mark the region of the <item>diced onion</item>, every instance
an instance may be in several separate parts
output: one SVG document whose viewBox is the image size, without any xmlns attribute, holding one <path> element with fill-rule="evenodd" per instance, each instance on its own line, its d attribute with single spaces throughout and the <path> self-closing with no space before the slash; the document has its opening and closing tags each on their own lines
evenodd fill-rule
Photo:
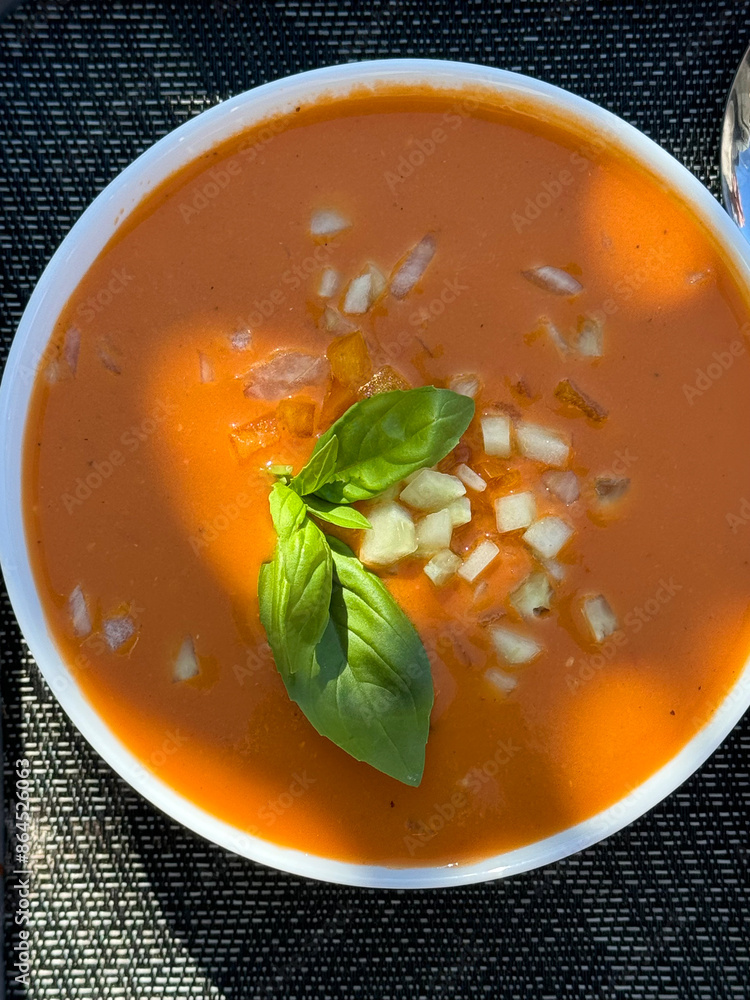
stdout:
<svg viewBox="0 0 750 1000">
<path fill-rule="evenodd" d="M 540 571 L 534 571 L 510 594 L 510 602 L 517 612 L 524 617 L 532 619 L 550 610 L 552 595 L 552 589 L 546 574 Z"/>
<path fill-rule="evenodd" d="M 310 227 L 310 232 L 313 236 L 318 237 L 334 235 L 350 227 L 351 223 L 339 213 L 333 210 L 320 209 L 314 212 L 311 218 Z"/>
<path fill-rule="evenodd" d="M 278 400 L 295 392 L 303 387 L 324 385 L 329 378 L 330 366 L 326 357 L 319 355 L 311 355 L 297 350 L 277 350 L 268 360 L 253 365 L 245 374 L 246 382 L 243 394 L 248 397 L 270 400 Z"/>
<path fill-rule="evenodd" d="M 497 498 L 494 502 L 497 526 L 500 533 L 512 532 L 530 526 L 536 517 L 536 503 L 533 493 L 526 491 Z"/>
<path fill-rule="evenodd" d="M 342 316 L 340 312 L 328 305 L 324 310 L 319 323 L 323 328 L 330 332 L 336 331 L 343 333 L 351 331 L 354 327 L 351 321 Z"/>
<path fill-rule="evenodd" d="M 81 342 L 81 333 L 79 328 L 75 326 L 70 326 L 66 332 L 63 347 L 63 355 L 72 375 L 76 374 Z"/>
<path fill-rule="evenodd" d="M 367 272 L 370 276 L 371 280 L 371 305 L 385 291 L 387 283 L 386 278 L 378 267 L 370 262 L 367 268 Z"/>
<path fill-rule="evenodd" d="M 541 478 L 545 487 L 567 506 L 580 499 L 580 483 L 577 475 L 571 471 L 548 470 L 544 472 Z"/>
<path fill-rule="evenodd" d="M 464 495 L 466 491 L 464 484 L 456 477 L 428 469 L 423 469 L 418 471 L 401 493 L 400 498 L 403 502 L 419 510 L 428 511 L 437 511 L 447 506 L 455 500 Z"/>
<path fill-rule="evenodd" d="M 558 553 L 573 535 L 573 528 L 560 518 L 552 515 L 541 518 L 533 523 L 522 536 L 524 541 L 542 557 L 549 559 L 555 558 Z"/>
<path fill-rule="evenodd" d="M 337 271 L 333 268 L 328 267 L 322 272 L 318 288 L 318 295 L 323 298 L 329 298 L 335 294 L 339 286 L 340 281 L 340 277 Z"/>
<path fill-rule="evenodd" d="M 516 687 L 518 682 L 516 678 L 496 668 L 490 668 L 485 673 L 485 675 L 491 683 L 497 687 L 503 694 L 508 694 Z"/>
<path fill-rule="evenodd" d="M 98 353 L 101 361 L 108 370 L 115 374 L 121 374 L 121 369 L 119 361 L 111 345 L 104 337 L 99 344 Z"/>
<path fill-rule="evenodd" d="M 570 444 L 563 435 L 556 431 L 536 424 L 522 422 L 517 425 L 516 433 L 519 449 L 524 456 L 551 466 L 564 466 L 568 460 L 570 449 Z"/>
<path fill-rule="evenodd" d="M 102 626 L 105 640 L 111 651 L 116 651 L 122 647 L 132 636 L 136 630 L 135 624 L 131 617 L 127 615 L 114 616 L 103 621 Z"/>
<path fill-rule="evenodd" d="M 387 502 L 374 507 L 367 515 L 372 527 L 363 533 L 359 556 L 362 562 L 368 565 L 380 566 L 389 565 L 415 552 L 417 548 L 417 542 L 415 526 L 411 514 L 396 502 Z"/>
<path fill-rule="evenodd" d="M 92 625 L 87 602 L 80 585 L 77 585 L 71 593 L 68 600 L 68 609 L 75 635 L 81 637 L 87 636 L 91 633 Z"/>
<path fill-rule="evenodd" d="M 509 416 L 505 414 L 487 414 L 481 417 L 481 424 L 485 454 L 501 457 L 509 457 L 511 453 L 511 421 Z"/>
<path fill-rule="evenodd" d="M 200 379 L 201 383 L 209 383 L 214 381 L 214 371 L 211 362 L 207 356 L 201 352 L 199 352 L 199 363 Z"/>
<path fill-rule="evenodd" d="M 416 523 L 417 554 L 421 556 L 431 556 L 441 550 L 449 548 L 453 528 L 453 524 L 449 508 L 445 508 L 435 512 L 428 514 Z"/>
<path fill-rule="evenodd" d="M 353 315 L 360 315 L 365 313 L 368 309 L 371 303 L 372 287 L 372 276 L 369 272 L 365 272 L 351 281 L 347 289 L 343 306 L 343 311 L 348 314 Z"/>
<path fill-rule="evenodd" d="M 186 636 L 181 646 L 173 665 L 173 681 L 183 681 L 188 680 L 197 675 L 200 671 L 193 640 L 191 636 Z"/>
<path fill-rule="evenodd" d="M 234 350 L 241 351 L 250 348 L 252 344 L 252 332 L 248 329 L 240 329 L 231 334 L 230 341 L 231 346 Z"/>
<path fill-rule="evenodd" d="M 598 477 L 595 481 L 595 491 L 599 499 L 608 502 L 614 502 L 623 498 L 628 491 L 630 486 L 630 479 L 626 477 Z"/>
<path fill-rule="evenodd" d="M 585 597 L 582 602 L 582 611 L 596 642 L 600 643 L 620 628 L 618 621 L 611 607 L 603 595 Z"/>
<path fill-rule="evenodd" d="M 523 271 L 523 276 L 532 283 L 545 290 L 559 295 L 572 296 L 579 294 L 583 289 L 582 284 L 568 272 L 559 268 L 547 265 Z"/>
<path fill-rule="evenodd" d="M 479 377 L 474 374 L 461 374 L 453 376 L 449 381 L 448 386 L 453 392 L 472 398 L 476 397 L 481 385 Z"/>
<path fill-rule="evenodd" d="M 499 548 L 492 541 L 485 539 L 466 557 L 458 571 L 458 575 L 469 582 L 473 582 L 480 573 L 496 558 L 499 553 Z"/>
<path fill-rule="evenodd" d="M 599 321 L 589 318 L 585 318 L 580 325 L 578 335 L 576 346 L 576 350 L 581 356 L 588 357 L 601 357 L 603 354 L 603 329 L 602 325 Z"/>
<path fill-rule="evenodd" d="M 548 317 L 542 317 L 540 322 L 541 326 L 558 349 L 564 355 L 569 355 L 571 350 L 557 326 Z"/>
<path fill-rule="evenodd" d="M 500 626 L 495 626 L 490 629 L 492 640 L 497 652 L 507 663 L 512 665 L 530 662 L 543 651 L 543 646 L 533 638 L 519 633 L 514 630 Z"/>
<path fill-rule="evenodd" d="M 403 262 L 396 270 L 390 281 L 390 291 L 393 296 L 399 299 L 404 298 L 415 286 L 424 273 L 436 252 L 436 240 L 432 234 L 427 234 L 409 253 Z"/>
<path fill-rule="evenodd" d="M 461 464 L 455 470 L 455 475 L 469 488 L 478 492 L 483 492 L 487 487 L 486 481 L 466 464 Z"/>
<path fill-rule="evenodd" d="M 555 581 L 560 582 L 566 577 L 566 567 L 559 562 L 553 559 L 543 559 L 542 564 L 549 575 Z"/>
<path fill-rule="evenodd" d="M 457 527 L 469 523 L 472 518 L 471 504 L 468 497 L 464 496 L 452 501 L 445 510 L 448 512 L 453 527 Z"/>
<path fill-rule="evenodd" d="M 462 561 L 460 557 L 448 549 L 444 549 L 433 556 L 424 566 L 424 571 L 436 586 L 442 586 L 454 575 L 461 565 Z"/>
</svg>

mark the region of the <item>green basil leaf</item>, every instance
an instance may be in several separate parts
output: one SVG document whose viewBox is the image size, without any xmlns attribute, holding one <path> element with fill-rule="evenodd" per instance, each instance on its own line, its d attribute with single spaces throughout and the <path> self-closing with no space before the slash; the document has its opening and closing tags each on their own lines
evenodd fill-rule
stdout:
<svg viewBox="0 0 750 1000">
<path fill-rule="evenodd" d="M 290 485 L 293 490 L 301 496 L 315 492 L 334 475 L 339 444 L 337 437 L 331 437 L 322 445 L 317 442 L 310 459 L 300 472 L 291 480 Z"/>
<path fill-rule="evenodd" d="M 291 674 L 309 662 L 328 624 L 332 582 L 332 562 L 331 551 L 325 535 L 308 517 L 305 504 L 288 486 L 277 482 L 272 489 L 270 499 L 271 513 L 278 536 L 277 545 L 272 560 L 261 567 L 259 578 L 260 619 L 265 629 L 278 668 L 283 675 Z"/>
<path fill-rule="evenodd" d="M 313 657 L 302 668 L 282 674 L 290 697 L 297 703 L 316 730 L 354 757 L 411 786 L 419 785 L 423 773 L 430 714 L 434 695 L 429 659 L 416 630 L 377 576 L 365 569 L 347 546 L 335 538 L 329 538 L 334 564 L 330 619 Z"/>
<path fill-rule="evenodd" d="M 310 464 L 315 461 L 317 453 L 327 451 L 333 439 L 339 440 L 335 465 L 327 480 L 320 479 L 314 490 L 319 496 L 334 504 L 349 503 L 372 498 L 418 469 L 435 464 L 454 448 L 472 420 L 475 406 L 472 399 L 447 389 L 426 386 L 409 390 L 397 390 L 372 396 L 353 405 L 318 439 Z"/>
<path fill-rule="evenodd" d="M 311 514 L 322 520 L 345 528 L 356 529 L 370 529 L 371 525 L 367 518 L 355 508 L 347 505 L 335 505 L 312 494 L 303 498 Z"/>
</svg>

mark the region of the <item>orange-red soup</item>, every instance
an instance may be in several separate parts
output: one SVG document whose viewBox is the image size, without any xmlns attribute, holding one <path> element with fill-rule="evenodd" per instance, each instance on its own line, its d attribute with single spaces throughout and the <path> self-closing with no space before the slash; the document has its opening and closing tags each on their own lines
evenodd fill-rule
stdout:
<svg viewBox="0 0 750 1000">
<path fill-rule="evenodd" d="M 749 305 L 722 256 L 687 208 L 620 151 L 532 113 L 427 93 L 362 95 L 301 110 L 266 131 L 239 136 L 171 177 L 125 222 L 82 281 L 57 325 L 51 360 L 36 382 L 28 423 L 25 476 L 28 542 L 49 627 L 91 703 L 144 765 L 204 809 L 265 839 L 333 858 L 400 865 L 461 862 L 515 848 L 564 829 L 613 804 L 670 759 L 710 717 L 737 677 L 749 650 L 750 370 L 744 334 Z M 446 385 L 456 373 L 478 374 L 477 414 L 492 408 L 568 434 L 582 499 L 566 508 L 542 487 L 538 462 L 483 457 L 477 419 L 442 471 L 466 461 L 489 482 L 483 494 L 469 491 L 474 519 L 454 532 L 452 549 L 461 556 L 488 535 L 502 553 L 472 585 L 457 576 L 438 589 L 412 557 L 382 575 L 417 627 L 431 659 L 436 692 L 423 781 L 409 788 L 353 759 L 316 733 L 286 694 L 259 624 L 256 581 L 275 543 L 267 503 L 271 478 L 263 466 L 304 463 L 318 435 L 353 397 L 330 382 L 293 393 L 314 402 L 279 415 L 277 403 L 245 396 L 246 372 L 281 348 L 326 356 L 343 334 L 335 328 L 318 289 L 324 267 L 336 268 L 346 283 L 372 261 L 387 275 L 426 232 L 435 234 L 438 251 L 416 288 L 401 301 L 385 293 L 363 317 L 349 317 L 368 345 L 362 376 L 388 365 L 409 385 Z M 507 598 L 534 564 L 520 536 L 498 536 L 492 501 L 522 487 L 535 490 L 539 513 L 557 512 L 574 527 L 549 615 L 521 624 Z M 498 620 L 534 633 L 546 651 L 519 668 L 500 664 L 488 631 Z M 603 357 L 565 355 L 539 323 L 545 316 L 569 339 L 586 316 L 604 323 Z M 582 626 L 580 595 L 605 594 L 621 625 L 618 635 L 598 646 Z M 575 297 L 550 294 L 521 274 L 543 264 L 564 268 L 584 286 Z M 609 414 L 598 423 L 557 399 L 554 388 L 568 377 Z M 336 208 L 351 227 L 328 242 L 312 240 L 309 219 L 317 208 Z M 101 640 L 102 621 L 120 612 L 133 618 L 136 634 L 115 653 Z M 67 599 L 77 585 L 87 597 L 94 632 L 83 640 L 73 632 Z M 193 636 L 200 674 L 175 683 L 171 667 L 185 635 Z M 625 499 L 605 509 L 591 485 L 602 474 L 631 480 Z M 233 429 L 264 419 L 270 432 L 253 443 L 232 441 Z M 506 694 L 485 676 L 495 666 L 518 681 Z M 284 421 L 302 416 L 295 436 Z"/>
</svg>

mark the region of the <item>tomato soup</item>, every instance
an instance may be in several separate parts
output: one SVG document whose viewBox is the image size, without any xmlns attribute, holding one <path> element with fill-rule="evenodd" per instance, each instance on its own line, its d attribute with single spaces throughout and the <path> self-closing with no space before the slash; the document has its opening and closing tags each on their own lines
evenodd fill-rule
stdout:
<svg viewBox="0 0 750 1000">
<path fill-rule="evenodd" d="M 570 827 L 617 802 L 675 755 L 712 715 L 738 676 L 750 650 L 750 367 L 747 350 L 749 303 L 725 259 L 688 208 L 614 144 L 524 107 L 496 106 L 485 96 L 384 90 L 303 107 L 217 147 L 168 179 L 127 219 L 87 273 L 61 316 L 35 385 L 27 428 L 24 483 L 28 543 L 49 628 L 90 702 L 143 765 L 207 811 L 261 838 L 329 858 L 399 866 L 463 863 L 519 847 Z M 462 498 L 442 543 L 424 539 L 446 525 L 396 491 L 388 497 L 422 541 L 373 566 L 419 633 L 430 660 L 435 692 L 422 782 L 413 788 L 354 759 L 316 731 L 286 693 L 259 619 L 258 574 L 276 544 L 268 502 L 275 466 L 301 468 L 320 434 L 355 401 L 387 389 L 444 386 L 474 398 L 477 413 L 457 446 L 432 470 L 449 478 Z M 322 525 L 362 553 L 364 533 Z M 377 500 L 358 508 L 376 519 Z"/>
</svg>

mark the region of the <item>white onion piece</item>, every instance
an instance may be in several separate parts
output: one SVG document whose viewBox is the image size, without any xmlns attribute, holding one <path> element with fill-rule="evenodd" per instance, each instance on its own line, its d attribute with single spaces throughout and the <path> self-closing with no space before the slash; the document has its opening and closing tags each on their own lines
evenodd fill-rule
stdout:
<svg viewBox="0 0 750 1000">
<path fill-rule="evenodd" d="M 252 344 L 252 332 L 248 329 L 241 329 L 234 332 L 230 338 L 230 342 L 232 349 L 240 351 L 249 349 Z"/>
<path fill-rule="evenodd" d="M 347 289 L 343 305 L 343 312 L 352 315 L 360 315 L 365 313 L 368 309 L 371 303 L 372 287 L 372 277 L 370 273 L 366 272 L 351 281 Z"/>
<path fill-rule="evenodd" d="M 603 328 L 601 323 L 591 318 L 586 318 L 581 325 L 578 336 L 576 347 L 577 352 L 582 356 L 587 357 L 599 357 L 603 356 Z"/>
<path fill-rule="evenodd" d="M 565 504 L 569 505 L 577 501 L 580 496 L 580 485 L 578 477 L 573 471 L 548 470 L 542 474 L 542 481 L 546 488 Z"/>
<path fill-rule="evenodd" d="M 131 617 L 124 615 L 119 616 L 114 616 L 103 621 L 102 626 L 105 640 L 111 651 L 116 651 L 122 647 L 132 636 L 136 630 L 135 624 Z"/>
<path fill-rule="evenodd" d="M 314 212 L 311 218 L 310 227 L 310 233 L 316 237 L 320 237 L 334 235 L 350 227 L 351 223 L 339 213 L 333 210 L 320 209 Z"/>
<path fill-rule="evenodd" d="M 472 518 L 471 504 L 468 497 L 464 496 L 452 501 L 445 510 L 448 512 L 453 527 L 457 527 L 469 523 Z"/>
<path fill-rule="evenodd" d="M 359 556 L 362 562 L 368 565 L 379 566 L 390 565 L 415 552 L 417 548 L 416 530 L 411 515 L 396 502 L 388 502 L 376 505 L 367 515 L 371 525 L 370 529 L 363 532 Z"/>
<path fill-rule="evenodd" d="M 522 273 L 525 278 L 540 288 L 558 295 L 571 296 L 579 294 L 583 289 L 582 284 L 568 272 L 559 268 L 548 265 L 523 271 Z"/>
<path fill-rule="evenodd" d="M 279 350 L 268 360 L 254 365 L 244 376 L 247 380 L 244 390 L 244 396 L 268 400 L 278 400 L 304 387 L 320 385 L 327 381 L 330 367 L 327 358 L 292 350 Z"/>
<path fill-rule="evenodd" d="M 214 381 L 214 371 L 213 366 L 209 358 L 201 352 L 199 352 L 199 363 L 200 379 L 201 383 L 209 383 Z"/>
<path fill-rule="evenodd" d="M 706 268 L 705 270 L 689 274 L 686 278 L 686 284 L 692 285 L 701 284 L 709 280 L 712 274 L 711 268 Z"/>
<path fill-rule="evenodd" d="M 333 268 L 328 267 L 322 272 L 318 288 L 318 295 L 323 298 L 329 298 L 335 294 L 338 289 L 340 282 L 340 277 L 337 271 Z"/>
<path fill-rule="evenodd" d="M 197 675 L 200 671 L 193 640 L 191 636 L 186 636 L 181 646 L 173 665 L 173 681 L 183 681 L 188 680 Z"/>
<path fill-rule="evenodd" d="M 511 421 L 509 416 L 505 414 L 486 414 L 481 419 L 481 424 L 485 454 L 501 457 L 509 457 L 511 453 Z"/>
<path fill-rule="evenodd" d="M 72 375 L 76 374 L 81 342 L 81 333 L 79 328 L 75 326 L 71 326 L 66 332 L 63 347 L 63 355 Z"/>
<path fill-rule="evenodd" d="M 71 593 L 68 600 L 68 609 L 75 635 L 81 637 L 87 636 L 91 633 L 92 625 L 87 602 L 80 585 L 77 585 Z"/>
<path fill-rule="evenodd" d="M 495 626 L 490 629 L 492 640 L 497 652 L 508 664 L 515 665 L 529 662 L 538 656 L 543 650 L 543 646 L 534 639 L 508 628 L 500 626 Z"/>
<path fill-rule="evenodd" d="M 477 492 L 483 492 L 487 487 L 486 481 L 466 464 L 461 464 L 455 470 L 455 475 L 469 488 Z"/>
<path fill-rule="evenodd" d="M 440 551 L 449 547 L 453 529 L 453 523 L 448 507 L 429 514 L 416 523 L 417 556 L 431 556 Z"/>
<path fill-rule="evenodd" d="M 527 529 L 522 538 L 537 554 L 546 559 L 553 559 L 570 539 L 574 532 L 573 528 L 560 518 L 553 515 L 539 519 Z"/>
<path fill-rule="evenodd" d="M 567 571 L 565 566 L 559 562 L 553 559 L 542 559 L 541 562 L 550 577 L 557 582 L 562 582 L 565 578 Z"/>
<path fill-rule="evenodd" d="M 436 240 L 432 234 L 427 234 L 409 253 L 401 265 L 397 268 L 390 281 L 390 291 L 393 296 L 399 299 L 404 298 L 415 286 L 424 273 L 436 251 Z"/>
<path fill-rule="evenodd" d="M 551 320 L 546 317 L 542 317 L 541 324 L 549 338 L 563 355 L 571 354 L 571 350 L 557 326 Z"/>
<path fill-rule="evenodd" d="M 595 481 L 595 492 L 600 500 L 606 502 L 614 502 L 623 498 L 629 490 L 630 484 L 630 479 L 626 477 L 598 477 Z"/>
<path fill-rule="evenodd" d="M 400 494 L 400 499 L 410 506 L 423 511 L 437 511 L 447 506 L 455 500 L 464 495 L 466 491 L 464 484 L 457 477 L 445 474 L 429 469 L 420 469 Z"/>
<path fill-rule="evenodd" d="M 357 330 L 358 326 L 351 320 L 344 316 L 337 310 L 328 305 L 324 309 L 318 324 L 329 332 L 335 332 L 340 335 Z"/>
<path fill-rule="evenodd" d="M 431 580 L 437 586 L 442 586 L 455 574 L 461 565 L 462 561 L 460 557 L 448 549 L 444 549 L 433 556 L 424 566 L 424 571 Z"/>
<path fill-rule="evenodd" d="M 610 605 L 602 595 L 585 597 L 582 603 L 583 614 L 590 628 L 595 641 L 600 643 L 620 628 L 618 621 Z"/>
<path fill-rule="evenodd" d="M 106 340 L 102 339 L 99 345 L 98 352 L 100 359 L 106 368 L 115 374 L 121 374 L 121 368 L 114 351 L 111 346 Z"/>
<path fill-rule="evenodd" d="M 516 687 L 518 682 L 516 678 L 496 668 L 490 668 L 485 673 L 485 675 L 491 683 L 497 687 L 503 694 L 508 694 Z"/>
<path fill-rule="evenodd" d="M 496 558 L 499 553 L 499 548 L 492 541 L 485 539 L 473 550 L 463 562 L 461 567 L 458 570 L 458 575 L 469 582 L 473 582 L 480 573 Z"/>
<path fill-rule="evenodd" d="M 529 527 L 536 517 L 536 503 L 533 493 L 526 491 L 497 498 L 494 502 L 497 527 L 500 533 L 506 533 Z"/>
<path fill-rule="evenodd" d="M 521 616 L 532 619 L 550 609 L 552 597 L 552 589 L 546 574 L 540 571 L 534 571 L 511 593 L 510 600 L 511 604 Z"/>
<path fill-rule="evenodd" d="M 370 296 L 371 304 L 382 295 L 386 288 L 387 284 L 386 278 L 378 267 L 370 262 L 367 267 L 367 272 L 370 276 L 371 282 L 371 294 Z"/>
<path fill-rule="evenodd" d="M 567 462 L 570 451 L 570 445 L 567 439 L 557 431 L 534 424 L 521 422 L 516 426 L 516 433 L 519 449 L 524 456 L 551 466 L 563 466 Z"/>
<path fill-rule="evenodd" d="M 449 380 L 448 387 L 453 391 L 459 394 L 472 398 L 476 397 L 481 385 L 478 375 L 472 374 L 460 374 L 454 376 Z"/>
</svg>

